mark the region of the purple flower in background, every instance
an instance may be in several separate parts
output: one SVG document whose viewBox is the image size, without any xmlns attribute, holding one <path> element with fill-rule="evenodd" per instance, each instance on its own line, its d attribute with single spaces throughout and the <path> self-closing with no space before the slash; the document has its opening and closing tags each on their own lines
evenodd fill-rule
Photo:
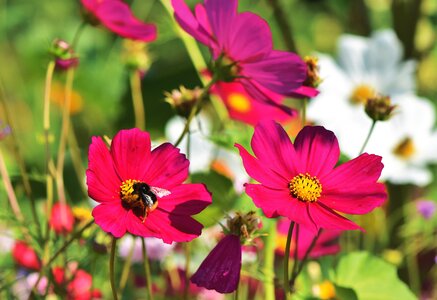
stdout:
<svg viewBox="0 0 437 300">
<path fill-rule="evenodd" d="M 8 136 L 11 132 L 11 129 L 9 125 L 6 125 L 4 126 L 2 121 L 0 121 L 0 140 L 2 140 Z"/>
<path fill-rule="evenodd" d="M 306 69 L 306 64 L 297 54 L 273 49 L 272 35 L 268 23 L 257 15 L 250 12 L 237 13 L 238 0 L 205 0 L 204 5 L 200 4 L 196 5 L 194 15 L 183 0 L 172 0 L 176 20 L 183 29 L 201 43 L 209 47 L 215 61 L 214 76 L 218 74 L 219 80 L 229 82 L 234 80 L 240 82 L 249 94 L 257 100 L 277 106 L 291 114 L 295 111 L 283 106 L 269 97 L 266 90 L 283 95 L 294 96 L 301 93 L 295 91 L 301 87 L 307 76 Z"/>
<path fill-rule="evenodd" d="M 434 201 L 430 200 L 419 200 L 417 201 L 416 202 L 416 208 L 419 213 L 427 220 L 432 218 L 436 212 L 437 208 L 437 204 Z"/>
<path fill-rule="evenodd" d="M 237 289 L 240 277 L 240 272 L 242 263 L 241 246 L 240 237 L 233 234 L 229 234 L 222 238 L 201 264 L 197 271 L 193 275 L 191 278 L 191 282 L 201 287 L 223 293 L 231 293 Z"/>
</svg>

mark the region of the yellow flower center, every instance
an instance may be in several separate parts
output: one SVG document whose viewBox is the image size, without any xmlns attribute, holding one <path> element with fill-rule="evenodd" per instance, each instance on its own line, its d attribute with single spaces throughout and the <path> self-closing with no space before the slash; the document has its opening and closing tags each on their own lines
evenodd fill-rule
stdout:
<svg viewBox="0 0 437 300">
<path fill-rule="evenodd" d="M 231 108 L 236 111 L 240 113 L 245 113 L 249 111 L 251 107 L 251 104 L 248 98 L 244 95 L 240 93 L 231 93 L 228 97 L 228 103 Z"/>
<path fill-rule="evenodd" d="M 354 104 L 364 104 L 366 103 L 368 99 L 373 98 L 376 94 L 376 92 L 371 86 L 363 84 L 357 86 L 352 93 L 350 97 L 350 101 Z"/>
<path fill-rule="evenodd" d="M 305 174 L 300 174 L 296 176 L 290 181 L 289 186 L 290 191 L 291 195 L 300 200 L 306 202 L 316 202 L 321 195 L 322 191 L 322 185 L 316 177 L 312 177 L 307 173 Z"/>
<path fill-rule="evenodd" d="M 406 137 L 394 148 L 393 153 L 403 159 L 408 159 L 412 157 L 415 153 L 416 152 L 416 148 L 411 138 L 407 137 Z"/>
<path fill-rule="evenodd" d="M 143 222 L 144 222 L 148 214 L 156 208 L 158 204 L 157 198 L 155 194 L 151 190 L 150 186 L 143 182 L 136 180 L 129 179 L 122 182 L 120 186 L 120 197 L 122 202 L 122 206 L 127 209 L 132 209 L 133 213 L 137 216 L 141 218 Z"/>
</svg>

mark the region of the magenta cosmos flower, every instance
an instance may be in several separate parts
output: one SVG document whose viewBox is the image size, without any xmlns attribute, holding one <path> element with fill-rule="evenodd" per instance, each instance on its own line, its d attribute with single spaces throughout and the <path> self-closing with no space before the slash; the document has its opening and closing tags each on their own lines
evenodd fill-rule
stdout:
<svg viewBox="0 0 437 300">
<path fill-rule="evenodd" d="M 81 0 L 83 6 L 90 15 L 92 23 L 102 24 L 111 31 L 125 38 L 147 42 L 155 40 L 157 35 L 155 25 L 144 23 L 134 17 L 128 5 L 120 0 Z"/>
<path fill-rule="evenodd" d="M 336 167 L 340 153 L 338 142 L 334 133 L 320 126 L 306 126 L 298 134 L 293 145 L 284 130 L 280 125 L 272 121 L 264 121 L 256 126 L 251 145 L 255 156 L 250 155 L 241 145 L 236 144 L 242 158 L 244 166 L 249 175 L 261 184 L 246 184 L 246 192 L 253 200 L 256 206 L 261 208 L 267 217 L 284 216 L 315 231 L 321 228 L 345 230 L 354 229 L 362 229 L 357 225 L 337 212 L 351 214 L 366 214 L 383 203 L 387 196 L 384 185 L 377 182 L 383 167 L 380 156 L 365 153 L 346 163 Z"/>
<path fill-rule="evenodd" d="M 240 278 L 240 274 L 242 262 L 242 247 L 239 236 L 233 234 L 229 234 L 222 238 L 201 264 L 196 272 L 192 276 L 190 281 L 200 287 L 203 287 L 207 289 L 214 290 L 220 293 L 229 293 L 234 291 L 237 289 Z"/>
<path fill-rule="evenodd" d="M 271 32 L 267 22 L 255 14 L 249 12 L 237 13 L 238 0 L 205 0 L 203 5 L 197 4 L 195 8 L 194 16 L 183 0 L 172 0 L 175 19 L 183 29 L 197 40 L 210 48 L 217 68 L 219 65 L 220 80 L 225 81 L 238 80 L 251 96 L 257 100 L 264 101 L 275 106 L 279 105 L 264 92 L 263 88 L 282 95 L 297 96 L 295 90 L 301 87 L 306 77 L 306 64 L 297 54 L 273 49 Z M 291 109 L 280 106 L 292 114 Z"/>
<path fill-rule="evenodd" d="M 89 166 L 87 172 L 88 195 L 100 204 L 91 211 L 96 223 L 105 231 L 118 238 L 128 232 L 134 235 L 146 237 L 156 237 L 162 239 L 165 243 L 189 241 L 201 234 L 202 224 L 194 220 L 191 216 L 198 213 L 211 203 L 211 196 L 203 184 L 182 184 L 187 179 L 189 162 L 179 150 L 169 143 L 165 143 L 151 151 L 151 144 L 149 133 L 134 129 L 120 131 L 113 139 L 109 151 L 100 137 L 93 137 L 89 150 Z"/>
</svg>

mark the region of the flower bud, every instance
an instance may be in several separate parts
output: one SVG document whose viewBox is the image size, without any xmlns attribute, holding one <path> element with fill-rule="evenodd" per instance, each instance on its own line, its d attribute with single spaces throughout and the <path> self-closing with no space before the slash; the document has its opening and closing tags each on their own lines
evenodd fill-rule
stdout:
<svg viewBox="0 0 437 300">
<path fill-rule="evenodd" d="M 366 113 L 372 120 L 377 121 L 385 121 L 389 119 L 392 115 L 393 110 L 397 107 L 395 105 L 391 105 L 391 99 L 387 96 L 377 95 L 373 97 L 368 99 L 365 106 L 365 111 Z"/>
<path fill-rule="evenodd" d="M 147 50 L 147 43 L 127 39 L 123 41 L 123 48 L 122 59 L 127 67 L 130 69 L 139 71 L 141 74 L 145 74 L 149 68 L 151 64 L 151 60 Z"/>
<path fill-rule="evenodd" d="M 249 242 L 253 240 L 255 231 L 259 228 L 260 224 L 260 220 L 254 211 L 250 211 L 249 213 L 243 213 L 237 212 L 234 217 L 230 217 L 227 221 L 227 226 L 230 233 L 239 236 L 243 244 L 245 242 Z"/>
<path fill-rule="evenodd" d="M 183 117 L 188 118 L 192 109 L 200 99 L 200 97 L 203 91 L 202 89 L 197 87 L 191 90 L 184 87 L 180 86 L 179 90 L 175 89 L 171 93 L 165 92 L 165 97 L 166 95 L 165 101 L 169 103 L 175 110 L 178 115 Z"/>
<path fill-rule="evenodd" d="M 55 39 L 49 49 L 49 53 L 53 55 L 55 60 L 56 66 L 58 69 L 65 70 L 76 67 L 79 62 L 79 58 L 78 58 L 70 44 L 63 40 L 59 39 Z"/>
</svg>

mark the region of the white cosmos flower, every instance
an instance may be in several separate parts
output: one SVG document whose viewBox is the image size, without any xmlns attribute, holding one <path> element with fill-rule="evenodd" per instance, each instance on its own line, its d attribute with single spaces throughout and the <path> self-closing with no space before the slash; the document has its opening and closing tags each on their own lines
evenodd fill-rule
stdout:
<svg viewBox="0 0 437 300">
<path fill-rule="evenodd" d="M 308 109 L 308 118 L 334 131 L 338 138 L 342 152 L 351 157 L 357 156 L 373 122 L 366 114 L 364 110 L 365 99 L 377 94 L 390 96 L 393 103 L 398 106 L 393 117 L 388 122 L 377 122 L 375 129 L 364 151 L 383 156 L 384 169 L 381 178 L 398 184 L 411 183 L 418 185 L 426 185 L 432 180 L 431 175 L 426 164 L 437 161 L 437 134 L 432 130 L 435 119 L 435 115 L 432 105 L 425 99 L 419 98 L 414 94 L 415 86 L 415 61 L 402 62 L 403 51 L 400 43 L 392 30 L 383 30 L 376 33 L 369 38 L 347 35 L 341 37 L 338 46 L 339 55 L 338 62 L 326 55 L 320 55 L 320 74 L 323 81 L 320 86 L 320 95 L 311 100 Z"/>
<path fill-rule="evenodd" d="M 190 151 L 189 156 L 190 164 L 189 169 L 191 173 L 202 172 L 206 172 L 212 167 L 218 172 L 232 180 L 236 191 L 241 193 L 244 189 L 244 183 L 248 182 L 249 178 L 242 164 L 241 159 L 237 153 L 216 145 L 207 138 L 211 132 L 211 124 L 209 119 L 205 114 L 200 114 L 190 123 Z M 179 116 L 175 116 L 167 122 L 165 129 L 165 134 L 169 141 L 174 143 L 182 132 L 185 125 L 185 119 Z M 186 135 L 178 146 L 183 154 L 187 154 L 187 137 Z"/>
</svg>

